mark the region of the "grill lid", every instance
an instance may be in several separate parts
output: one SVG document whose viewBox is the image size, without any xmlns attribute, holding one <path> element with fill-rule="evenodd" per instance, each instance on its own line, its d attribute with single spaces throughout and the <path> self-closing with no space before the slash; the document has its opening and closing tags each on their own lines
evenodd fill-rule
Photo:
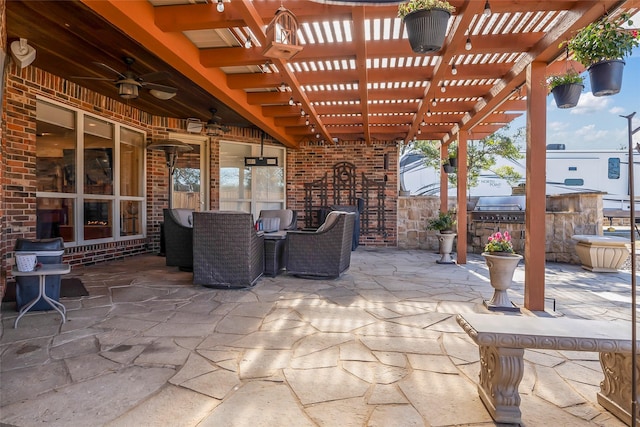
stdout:
<svg viewBox="0 0 640 427">
<path fill-rule="evenodd" d="M 483 196 L 479 197 L 474 209 L 474 211 L 520 211 L 524 212 L 526 205 L 526 196 L 511 196 Z"/>
</svg>

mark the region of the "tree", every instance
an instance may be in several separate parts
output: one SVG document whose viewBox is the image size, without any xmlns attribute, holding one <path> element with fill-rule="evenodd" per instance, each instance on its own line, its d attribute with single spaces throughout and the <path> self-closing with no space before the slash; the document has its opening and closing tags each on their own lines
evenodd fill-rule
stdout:
<svg viewBox="0 0 640 427">
<path fill-rule="evenodd" d="M 469 189 L 477 186 L 480 175 L 483 170 L 487 170 L 504 179 L 513 187 L 523 177 L 513 167 L 509 166 L 496 167 L 498 157 L 502 157 L 511 160 L 523 159 L 518 142 L 523 138 L 524 128 L 519 129 L 514 135 L 510 136 L 507 133 L 509 129 L 507 125 L 503 130 L 477 141 L 470 141 L 467 150 L 467 164 L 468 176 L 467 185 Z M 440 169 L 441 165 L 440 152 L 440 141 L 416 141 L 413 145 L 413 149 L 422 153 L 425 166 Z M 448 152 L 452 154 L 457 152 L 457 140 L 448 145 Z M 457 174 L 449 174 L 448 179 L 453 186 L 457 185 Z"/>
</svg>

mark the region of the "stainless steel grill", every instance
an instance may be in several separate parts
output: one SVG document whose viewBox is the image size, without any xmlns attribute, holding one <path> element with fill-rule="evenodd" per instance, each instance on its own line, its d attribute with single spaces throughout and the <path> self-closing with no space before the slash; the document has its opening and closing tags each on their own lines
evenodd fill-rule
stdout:
<svg viewBox="0 0 640 427">
<path fill-rule="evenodd" d="M 472 213 L 472 221 L 481 222 L 521 223 L 525 223 L 525 206 L 526 200 L 525 196 L 484 196 L 479 198 Z"/>
</svg>

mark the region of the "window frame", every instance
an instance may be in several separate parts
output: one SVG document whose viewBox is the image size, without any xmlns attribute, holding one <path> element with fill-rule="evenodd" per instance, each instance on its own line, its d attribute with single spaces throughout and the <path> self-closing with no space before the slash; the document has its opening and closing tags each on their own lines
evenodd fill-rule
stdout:
<svg viewBox="0 0 640 427">
<path fill-rule="evenodd" d="M 36 191 L 36 200 L 41 198 L 58 199 L 72 199 L 74 206 L 74 218 L 73 241 L 65 241 L 65 246 L 70 247 L 146 238 L 147 234 L 147 189 L 145 183 L 147 179 L 147 165 L 146 146 L 143 146 L 141 173 L 141 196 L 121 196 L 120 179 L 121 129 L 123 128 L 142 135 L 143 141 L 147 140 L 148 131 L 130 125 L 77 108 L 43 96 L 38 95 L 35 102 L 45 102 L 56 107 L 72 111 L 75 115 L 76 146 L 75 159 L 76 163 L 76 191 L 72 193 Z M 113 177 L 112 184 L 114 193 L 110 195 L 85 193 L 83 180 L 79 180 L 77 177 L 85 177 L 84 153 L 85 117 L 89 117 L 112 124 L 114 133 L 114 146 L 112 159 Z M 84 216 L 85 204 L 86 200 L 106 200 L 111 202 L 111 237 L 92 239 L 86 239 L 84 235 Z M 122 219 L 121 202 L 132 201 L 141 203 L 138 213 L 140 220 L 140 233 L 127 235 L 121 235 Z M 37 170 L 35 174 L 37 179 Z"/>
</svg>

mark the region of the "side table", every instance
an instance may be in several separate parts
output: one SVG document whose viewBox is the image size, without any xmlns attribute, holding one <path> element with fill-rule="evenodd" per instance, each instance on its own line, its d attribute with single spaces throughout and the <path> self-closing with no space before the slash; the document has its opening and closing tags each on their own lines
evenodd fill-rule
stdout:
<svg viewBox="0 0 640 427">
<path fill-rule="evenodd" d="M 14 328 L 17 328 L 18 323 L 22 316 L 41 299 L 47 302 L 55 310 L 61 314 L 63 323 L 67 322 L 65 317 L 66 309 L 63 304 L 47 296 L 45 290 L 46 276 L 51 275 L 57 275 L 68 274 L 71 269 L 69 264 L 44 264 L 33 271 L 20 271 L 14 266 L 12 269 L 12 274 L 14 277 L 23 276 L 39 276 L 39 289 L 38 296 L 26 305 L 22 307 L 14 324 Z"/>
<path fill-rule="evenodd" d="M 286 231 L 277 231 L 279 232 L 264 233 L 264 246 L 265 268 L 264 274 L 269 276 L 274 277 L 284 268 L 284 254 L 286 239 Z"/>
</svg>

